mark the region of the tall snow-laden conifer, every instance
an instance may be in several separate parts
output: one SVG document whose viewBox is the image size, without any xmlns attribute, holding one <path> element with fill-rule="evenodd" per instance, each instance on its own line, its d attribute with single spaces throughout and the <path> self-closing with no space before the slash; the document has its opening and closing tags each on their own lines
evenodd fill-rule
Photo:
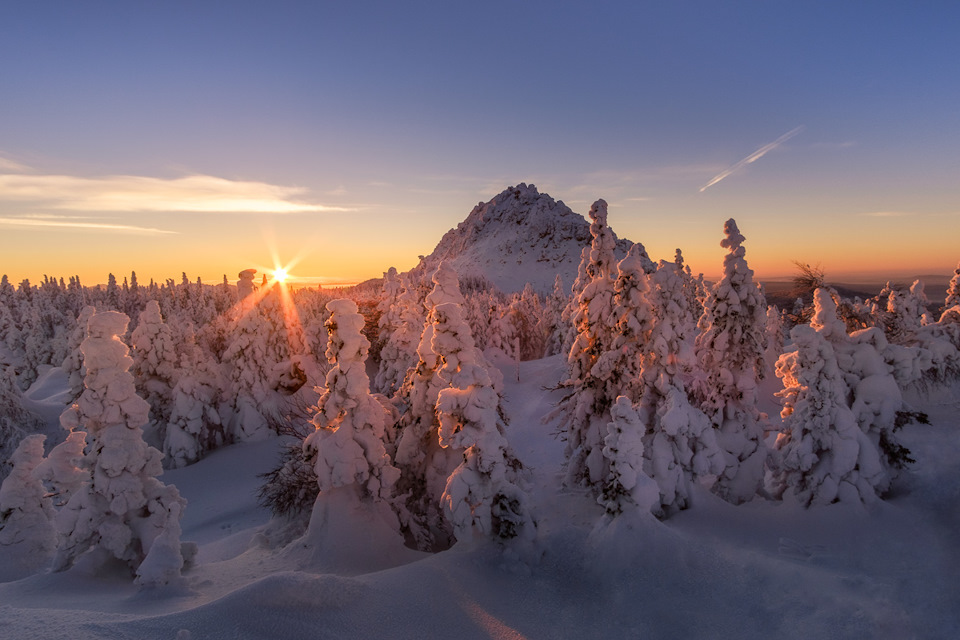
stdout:
<svg viewBox="0 0 960 640">
<path fill-rule="evenodd" d="M 611 418 L 604 441 L 603 455 L 609 462 L 610 470 L 604 482 L 598 501 L 610 516 L 616 516 L 629 510 L 639 510 L 643 512 L 658 511 L 660 500 L 659 486 L 644 471 L 645 461 L 643 439 L 646 428 L 630 400 L 625 396 L 619 396 L 611 409 Z"/>
<path fill-rule="evenodd" d="M 708 297 L 700 324 L 703 331 L 696 340 L 697 359 L 704 377 L 695 389 L 701 407 L 718 430 L 718 439 L 725 455 L 725 468 L 713 487 L 717 494 L 737 505 L 753 498 L 761 489 L 768 450 L 763 443 L 763 432 L 767 417 L 758 410 L 757 384 L 765 375 L 766 325 L 766 301 L 745 259 L 744 239 L 733 218 L 724 224 L 725 237 L 720 244 L 729 251 L 724 260 L 724 273 Z"/>
<path fill-rule="evenodd" d="M 461 306 L 455 303 L 443 303 L 433 309 L 434 327 L 431 345 L 442 361 L 438 374 L 446 386 L 439 392 L 436 407 L 440 425 L 438 433 L 441 446 L 462 452 L 462 462 L 448 477 L 442 497 L 458 541 L 468 541 L 476 535 L 504 540 L 519 537 L 533 537 L 534 526 L 526 493 L 520 488 L 516 474 L 519 463 L 511 452 L 500 425 L 500 397 L 483 357 L 475 345 Z"/>
<path fill-rule="evenodd" d="M 17 384 L 12 366 L 5 369 L 0 369 L 0 481 L 4 478 L 9 470 L 9 466 L 5 463 L 13 453 L 24 436 L 43 430 L 44 424 L 42 420 L 23 406 L 22 394 Z"/>
<path fill-rule="evenodd" d="M 180 371 L 176 349 L 176 342 L 173 331 L 169 325 L 165 323 L 160 311 L 159 303 L 155 300 L 149 300 L 140 315 L 138 325 L 131 335 L 133 365 L 131 369 L 138 392 L 147 402 L 150 408 L 150 430 L 159 444 L 164 440 L 166 424 L 169 420 L 172 407 L 172 395 Z"/>
<path fill-rule="evenodd" d="M 383 313 L 390 314 L 391 327 L 381 327 L 386 332 L 389 328 L 389 333 L 383 337 L 385 341 L 380 353 L 381 360 L 375 386 L 380 392 L 391 396 L 399 391 L 409 370 L 417 365 L 418 361 L 417 347 L 425 320 L 424 307 L 417 298 L 416 288 L 411 285 L 408 274 L 404 273 L 399 278 L 399 289 L 397 293 L 394 308 Z"/>
<path fill-rule="evenodd" d="M 378 335 L 380 362 L 374 385 L 377 391 L 391 397 L 400 386 L 405 370 L 401 372 L 395 371 L 396 354 L 396 345 L 390 346 L 391 339 L 402 324 L 400 298 L 403 288 L 395 267 L 390 267 L 388 271 L 384 273 L 382 293 L 376 309 L 381 313 L 378 322 Z"/>
<path fill-rule="evenodd" d="M 56 536 L 52 521 L 55 514 L 51 500 L 46 494 L 44 486 L 34 472 L 43 459 L 43 446 L 45 435 L 30 435 L 22 440 L 11 458 L 13 469 L 0 486 L 0 546 L 16 546 L 19 553 L 35 561 L 41 561 L 49 558 L 55 548 Z"/>
<path fill-rule="evenodd" d="M 614 309 L 614 280 L 616 273 L 616 262 L 614 252 L 614 237 L 607 224 L 607 203 L 603 200 L 597 200 L 590 209 L 592 243 L 582 270 L 585 281 L 576 301 L 575 311 L 572 318 L 577 334 L 568 356 L 568 375 L 563 384 L 570 392 L 557 409 L 566 417 L 562 427 L 566 436 L 567 482 L 599 488 L 604 481 L 606 464 L 602 455 L 603 443 L 610 417 L 609 410 L 617 396 L 608 387 L 608 379 L 613 372 L 611 367 L 604 367 L 602 372 L 595 367 L 602 356 L 611 350 L 615 336 L 617 319 Z"/>
<path fill-rule="evenodd" d="M 331 314 L 326 324 L 329 334 L 329 344 L 326 355 L 333 367 L 327 374 L 325 388 L 319 390 L 321 394 L 313 420 L 316 430 L 306 438 L 303 445 L 307 459 L 313 461 L 321 493 L 342 487 L 350 487 L 357 499 L 369 502 L 382 502 L 390 499 L 399 474 L 387 455 L 384 446 L 386 419 L 384 407 L 371 395 L 365 365 L 370 342 L 363 336 L 364 317 L 357 312 L 356 302 L 340 299 L 326 304 Z"/>
<path fill-rule="evenodd" d="M 326 376 L 326 387 L 317 389 L 321 394 L 312 422 L 316 428 L 303 442 L 304 460 L 313 467 L 319 490 L 304 540 L 314 559 L 321 567 L 333 567 L 352 562 L 368 562 L 371 556 L 394 553 L 403 546 L 400 525 L 391 503 L 400 472 L 391 462 L 385 448 L 386 428 L 386 409 L 370 393 L 365 363 L 370 344 L 363 334 L 364 320 L 353 300 L 337 299 L 326 304 L 330 316 L 326 323 L 329 339 L 326 355 L 332 367 Z M 358 545 L 355 532 L 360 531 L 378 547 L 373 549 Z"/>
<path fill-rule="evenodd" d="M 960 265 L 959 263 L 949 284 L 946 293 L 944 311 L 960 305 Z"/>
<path fill-rule="evenodd" d="M 568 325 L 563 319 L 564 310 L 568 302 L 568 297 L 565 291 L 561 275 L 557 273 L 553 289 L 545 304 L 545 318 L 548 324 L 547 337 L 544 356 L 555 355 L 562 352 L 564 339 L 568 331 Z"/>
<path fill-rule="evenodd" d="M 71 430 L 80 427 L 89 434 L 90 444 L 87 466 L 93 471 L 89 481 L 75 493 L 57 515 L 56 524 L 60 537 L 53 570 L 66 570 L 79 557 L 92 549 L 101 561 L 111 556 L 127 563 L 141 584 L 165 584 L 178 577 L 184 561 L 183 550 L 191 555 L 195 548 L 179 545 L 180 519 L 185 503 L 174 486 L 162 484 L 157 478 L 162 472 L 160 452 L 144 443 L 141 426 L 148 421 L 148 404 L 136 394 L 127 346 L 117 337 L 125 332 L 128 318 L 120 312 L 107 311 L 93 315 L 88 322 L 88 336 L 81 345 L 87 370 L 84 391 L 73 406 L 67 409 L 61 417 L 61 423 Z"/>
<path fill-rule="evenodd" d="M 192 326 L 188 324 L 181 332 L 179 348 L 179 364 L 181 373 L 172 392 L 171 410 L 165 432 L 163 447 L 166 465 L 171 468 L 177 468 L 196 462 L 207 452 L 223 444 L 227 437 L 219 410 L 224 383 L 217 363 L 204 353 L 197 344 Z"/>
<path fill-rule="evenodd" d="M 605 353 L 598 361 L 596 370 L 610 371 L 604 375 L 610 378 L 612 385 L 610 391 L 614 398 L 623 395 L 635 403 L 642 398 L 642 360 L 649 347 L 650 332 L 655 321 L 653 309 L 648 297 L 649 291 L 648 277 L 642 256 L 642 246 L 635 244 L 630 248 L 626 257 L 618 263 L 616 280 L 614 284 L 614 303 L 616 327 L 611 350 Z"/>
<path fill-rule="evenodd" d="M 920 378 L 920 371 L 931 365 L 926 349 L 889 344 L 882 330 L 874 327 L 847 334 L 844 321 L 839 318 L 836 292 L 821 287 L 814 292 L 814 308 L 811 326 L 831 344 L 844 384 L 844 398 L 854 415 L 858 424 L 880 456 L 884 474 L 871 480 L 877 495 L 885 493 L 891 481 L 905 464 L 911 461 L 908 450 L 902 446 L 895 432 L 899 427 L 897 417 L 904 406 L 901 388 Z"/>
<path fill-rule="evenodd" d="M 71 431 L 63 442 L 54 447 L 46 458 L 39 463 L 34 472 L 37 478 L 42 481 L 47 488 L 54 505 L 60 507 L 66 504 L 72 496 L 89 480 L 90 472 L 86 465 L 84 450 L 86 443 L 86 431 Z"/>
<path fill-rule="evenodd" d="M 69 392 L 68 401 L 70 405 L 79 397 L 83 390 L 83 379 L 85 375 L 82 352 L 80 346 L 86 335 L 88 319 L 97 311 L 91 306 L 85 306 L 77 318 L 77 325 L 69 337 L 67 345 L 67 355 L 61 366 L 68 378 Z"/>
<path fill-rule="evenodd" d="M 405 503 L 400 510 L 402 525 L 421 549 L 449 547 L 452 529 L 440 509 L 441 500 L 448 476 L 462 460 L 460 452 L 440 447 L 438 434 L 439 424 L 436 413 L 437 394 L 448 384 L 436 374 L 442 362 L 432 347 L 436 319 L 435 308 L 444 303 L 464 304 L 456 273 L 446 262 L 441 262 L 432 276 L 434 287 L 425 299 L 427 315 L 417 350 L 419 360 L 415 368 L 409 370 L 400 393 L 407 408 L 401 420 L 401 430 L 397 443 L 396 462 L 401 471 L 401 478 L 396 491 Z"/>
<path fill-rule="evenodd" d="M 644 444 L 644 454 L 648 460 L 647 474 L 656 481 L 660 490 L 660 504 L 656 511 L 658 515 L 667 515 L 689 506 L 690 483 L 702 477 L 719 474 L 724 469 L 724 456 L 716 440 L 716 433 L 709 419 L 701 410 L 690 403 L 683 380 L 694 367 L 694 327 L 691 323 L 682 277 L 676 264 L 661 261 L 651 280 L 650 300 L 654 310 L 654 321 L 642 365 L 644 390 L 640 405 L 640 418 L 647 428 Z"/>
</svg>

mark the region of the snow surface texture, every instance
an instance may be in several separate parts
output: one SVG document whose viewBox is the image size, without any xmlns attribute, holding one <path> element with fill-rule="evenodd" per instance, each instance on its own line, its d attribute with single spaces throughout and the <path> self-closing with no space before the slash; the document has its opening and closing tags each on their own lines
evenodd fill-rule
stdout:
<svg viewBox="0 0 960 640">
<path fill-rule="evenodd" d="M 445 234 L 432 253 L 423 260 L 427 274 L 431 273 L 441 261 L 449 261 L 463 281 L 476 277 L 484 277 L 506 293 L 520 292 L 528 282 L 538 293 L 547 294 L 552 290 L 556 276 L 560 275 L 565 283 L 573 283 L 576 278 L 582 250 L 591 240 L 589 225 L 582 216 L 574 212 L 562 202 L 540 193 L 535 186 L 521 183 L 504 191 L 486 203 L 480 202 L 460 225 Z M 625 240 L 615 240 L 617 256 L 622 258 L 631 244 Z"/>
<path fill-rule="evenodd" d="M 919 462 L 896 481 L 893 497 L 866 510 L 841 504 L 803 509 L 791 503 L 759 502 L 735 507 L 695 487 L 696 506 L 662 522 L 601 521 L 604 508 L 582 492 L 557 491 L 564 446 L 549 435 L 556 425 L 539 423 L 559 394 L 542 390 L 560 379 L 565 363 L 557 357 L 521 363 L 521 381 L 505 376 L 506 410 L 511 419 L 507 434 L 517 454 L 533 472 L 531 494 L 538 507 L 540 558 L 522 565 L 487 547 L 395 558 L 399 566 L 370 573 L 357 565 L 319 571 L 268 546 L 264 534 L 270 513 L 256 504 L 257 475 L 271 468 L 279 442 L 242 443 L 215 452 L 188 468 L 167 471 L 163 479 L 178 486 L 190 503 L 183 518 L 184 537 L 201 543 L 196 565 L 184 572 L 185 586 L 141 590 L 126 578 L 94 577 L 77 568 L 60 574 L 12 575 L 14 561 L 7 548 L 0 550 L 0 621 L 3 638 L 59 640 L 285 639 L 332 638 L 641 638 L 846 639 L 956 638 L 960 627 L 960 595 L 955 586 L 960 545 L 960 471 L 955 462 L 960 443 L 958 386 L 910 397 L 911 405 L 929 412 L 932 424 L 904 426 L 903 438 Z M 760 393 L 768 406 L 778 382 L 772 375 Z M 363 529 L 352 531 L 358 544 L 376 545 Z"/>
</svg>

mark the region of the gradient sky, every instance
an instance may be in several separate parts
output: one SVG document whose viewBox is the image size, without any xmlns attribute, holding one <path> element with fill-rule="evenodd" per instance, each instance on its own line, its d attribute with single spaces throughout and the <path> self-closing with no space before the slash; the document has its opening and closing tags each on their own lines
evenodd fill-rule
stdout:
<svg viewBox="0 0 960 640">
<path fill-rule="evenodd" d="M 789 274 L 792 260 L 823 264 L 829 277 L 880 270 L 886 274 L 951 273 L 960 257 L 960 3 L 950 2 L 432 2 L 60 1 L 0 2 L 0 271 L 15 281 L 76 274 L 88 285 L 136 271 L 140 280 L 188 277 L 214 281 L 243 269 L 297 261 L 292 273 L 349 282 L 377 276 L 390 266 L 409 269 L 476 205 L 515 183 L 528 182 L 584 214 L 600 196 L 610 203 L 610 224 L 618 234 L 643 243 L 654 258 L 670 258 L 678 245 L 695 271 L 718 274 L 724 252 L 719 246 L 724 219 L 734 216 L 746 237 L 747 259 L 761 277 Z"/>
</svg>

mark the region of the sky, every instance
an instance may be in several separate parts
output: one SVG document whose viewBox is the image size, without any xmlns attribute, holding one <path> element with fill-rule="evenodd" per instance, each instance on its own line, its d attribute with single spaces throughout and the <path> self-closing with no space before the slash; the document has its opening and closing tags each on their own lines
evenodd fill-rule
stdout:
<svg viewBox="0 0 960 640">
<path fill-rule="evenodd" d="M 794 260 L 822 266 L 829 277 L 951 273 L 960 259 L 960 40 L 960 4 L 952 2 L 636 2 L 374 2 L 194 1 L 136 2 L 0 2 L 0 271 L 16 281 L 76 275 L 87 285 L 136 271 L 140 281 L 188 278 L 214 282 L 245 269 L 289 265 L 292 275 L 334 283 L 375 278 L 391 266 L 408 270 L 477 204 L 518 183 L 530 183 L 583 214 L 598 197 L 610 203 L 609 222 L 619 236 L 644 243 L 652 257 L 670 259 L 678 246 L 695 272 L 720 273 L 723 221 L 733 216 L 746 238 L 747 260 L 761 278 L 791 274 Z"/>
</svg>

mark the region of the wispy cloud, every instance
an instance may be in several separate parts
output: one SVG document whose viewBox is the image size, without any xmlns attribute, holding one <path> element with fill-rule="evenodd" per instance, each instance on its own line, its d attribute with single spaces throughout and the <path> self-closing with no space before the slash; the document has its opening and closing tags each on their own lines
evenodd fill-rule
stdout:
<svg viewBox="0 0 960 640">
<path fill-rule="evenodd" d="M 45 219 L 34 216 L 20 218 L 0 217 L 0 226 L 35 228 L 61 228 L 124 232 L 151 235 L 175 234 L 179 232 L 154 228 L 120 224 L 91 222 L 83 222 L 57 217 L 50 219 Z"/>
<path fill-rule="evenodd" d="M 250 181 L 237 181 L 205 175 L 194 175 L 172 179 L 124 175 L 93 178 L 58 175 L 38 175 L 0 174 L 0 203 L 16 203 L 57 210 L 113 212 L 276 213 L 274 214 L 343 211 L 350 209 L 307 202 L 303 201 L 307 189 Z"/>
<path fill-rule="evenodd" d="M 31 171 L 31 168 L 27 166 L 4 157 L 0 155 L 0 171 L 25 172 Z"/>
<path fill-rule="evenodd" d="M 698 190 L 701 192 L 716 184 L 750 164 L 758 160 L 768 153 L 781 145 L 798 134 L 803 130 L 802 125 L 792 130 L 781 136 L 772 142 L 761 147 L 743 159 L 719 173 L 701 188 Z"/>
</svg>

